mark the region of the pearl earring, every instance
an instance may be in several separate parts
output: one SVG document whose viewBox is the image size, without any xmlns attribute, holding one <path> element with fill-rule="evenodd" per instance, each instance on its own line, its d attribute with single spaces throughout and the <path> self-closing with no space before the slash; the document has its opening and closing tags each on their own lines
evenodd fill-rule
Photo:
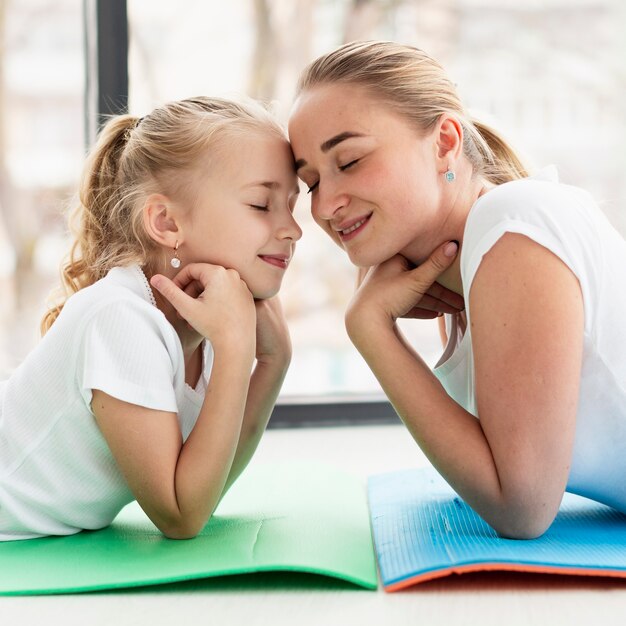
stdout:
<svg viewBox="0 0 626 626">
<path fill-rule="evenodd" d="M 445 179 L 449 184 L 455 180 L 455 173 L 448 168 L 447 171 L 444 173 Z"/>
<path fill-rule="evenodd" d="M 177 240 L 174 249 L 174 255 L 170 262 L 171 266 L 176 269 L 180 268 L 181 262 L 181 261 L 178 255 L 178 248 L 179 244 Z"/>
</svg>

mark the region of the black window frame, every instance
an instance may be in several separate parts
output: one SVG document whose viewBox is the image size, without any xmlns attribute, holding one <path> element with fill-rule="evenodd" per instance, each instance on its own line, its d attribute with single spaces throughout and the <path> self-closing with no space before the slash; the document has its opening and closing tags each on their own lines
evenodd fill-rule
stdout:
<svg viewBox="0 0 626 626">
<path fill-rule="evenodd" d="M 109 116 L 128 112 L 128 64 L 129 32 L 126 0 L 83 0 L 85 56 L 85 134 L 87 145 L 92 145 L 99 130 Z M 349 426 L 367 424 L 387 424 L 398 423 L 399 419 L 390 402 L 380 394 L 372 395 L 281 397 L 276 405 L 269 423 L 269 428 L 283 428 L 325 426 Z"/>
</svg>

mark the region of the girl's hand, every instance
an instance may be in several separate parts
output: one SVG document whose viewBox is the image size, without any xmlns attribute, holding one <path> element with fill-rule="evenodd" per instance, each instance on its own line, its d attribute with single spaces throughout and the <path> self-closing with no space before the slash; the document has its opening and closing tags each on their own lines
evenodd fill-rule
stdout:
<svg viewBox="0 0 626 626">
<path fill-rule="evenodd" d="M 254 346 L 254 331 L 256 323 L 256 317 L 253 297 L 246 284 L 235 270 L 205 263 L 188 264 L 171 280 L 162 275 L 156 275 L 151 278 L 150 282 L 176 310 L 181 317 L 197 332 L 211 341 L 214 347 L 222 341 L 237 341 Z"/>
<path fill-rule="evenodd" d="M 409 262 L 399 254 L 369 271 L 353 298 L 346 313 L 346 327 L 353 342 L 358 342 L 360 338 L 366 338 L 373 327 L 382 324 L 392 327 L 398 318 L 407 317 L 415 317 L 418 310 L 423 307 L 424 297 L 433 298 L 429 293 L 437 277 L 451 265 L 459 248 L 455 243 L 449 242 L 439 248 L 422 264 L 416 268 L 411 268 Z M 427 304 L 432 305 L 427 299 Z"/>
<path fill-rule="evenodd" d="M 440 316 L 445 313 L 452 314 L 459 313 L 465 309 L 465 302 L 462 296 L 435 281 L 428 289 L 418 304 L 401 317 L 413 319 L 433 319 Z M 359 267 L 356 288 L 360 286 L 369 272 L 373 268 L 363 267 Z"/>
<path fill-rule="evenodd" d="M 279 298 L 275 296 L 269 299 L 255 301 L 256 313 L 256 357 L 258 362 L 288 364 L 291 358 L 291 341 Z"/>
</svg>

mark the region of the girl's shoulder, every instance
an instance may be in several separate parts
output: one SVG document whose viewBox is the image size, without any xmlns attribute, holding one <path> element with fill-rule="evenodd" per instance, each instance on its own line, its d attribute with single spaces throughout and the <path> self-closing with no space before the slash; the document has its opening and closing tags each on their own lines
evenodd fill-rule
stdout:
<svg viewBox="0 0 626 626">
<path fill-rule="evenodd" d="M 153 294 L 149 286 L 148 282 L 139 266 L 134 265 L 126 267 L 116 267 L 109 271 L 106 276 L 69 297 L 64 308 L 79 308 L 84 312 L 88 310 L 96 310 L 100 307 L 110 304 L 127 302 L 146 311 L 154 310 L 158 312 Z"/>
<path fill-rule="evenodd" d="M 161 335 L 169 336 L 175 331 L 163 314 L 157 307 L 154 297 L 147 280 L 139 266 L 114 267 L 104 278 L 72 295 L 67 301 L 63 309 L 51 329 L 72 328 L 76 333 L 94 323 L 101 325 L 111 323 L 124 326 L 130 334 L 136 326 L 148 326 Z"/>
</svg>

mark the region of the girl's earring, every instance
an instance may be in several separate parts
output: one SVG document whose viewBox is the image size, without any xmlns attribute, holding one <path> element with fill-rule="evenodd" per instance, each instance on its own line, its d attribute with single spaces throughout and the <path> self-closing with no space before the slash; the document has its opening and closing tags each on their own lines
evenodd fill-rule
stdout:
<svg viewBox="0 0 626 626">
<path fill-rule="evenodd" d="M 455 180 L 455 173 L 449 169 L 449 165 L 447 171 L 444 173 L 445 179 L 449 184 Z"/>
<path fill-rule="evenodd" d="M 170 262 L 171 266 L 176 269 L 180 268 L 181 262 L 181 261 L 178 255 L 178 248 L 179 244 L 177 240 L 174 249 L 174 255 Z"/>
</svg>

